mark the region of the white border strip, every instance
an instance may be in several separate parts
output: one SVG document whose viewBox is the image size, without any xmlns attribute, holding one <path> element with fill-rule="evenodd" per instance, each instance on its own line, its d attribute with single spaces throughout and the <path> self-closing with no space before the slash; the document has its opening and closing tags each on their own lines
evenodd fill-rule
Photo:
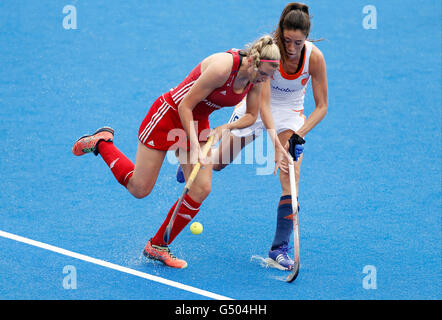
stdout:
<svg viewBox="0 0 442 320">
<path fill-rule="evenodd" d="M 54 246 L 30 239 L 16 235 L 0 230 L 0 236 L 6 238 L 20 242 L 54 252 L 77 259 L 92 263 L 98 265 L 142 278 L 170 286 L 200 295 L 217 300 L 232 300 L 234 299 L 200 289 L 163 278 L 135 270 L 98 259 L 94 258 L 67 250 Z"/>
</svg>

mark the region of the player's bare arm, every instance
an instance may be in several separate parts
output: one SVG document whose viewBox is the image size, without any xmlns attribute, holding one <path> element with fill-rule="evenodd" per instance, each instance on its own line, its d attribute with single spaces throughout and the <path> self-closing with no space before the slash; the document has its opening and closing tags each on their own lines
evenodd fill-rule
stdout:
<svg viewBox="0 0 442 320">
<path fill-rule="evenodd" d="M 194 150 L 199 150 L 199 140 L 193 122 L 194 119 L 192 111 L 199 102 L 203 100 L 215 89 L 222 86 L 227 80 L 230 74 L 230 70 L 232 65 L 232 59 L 230 54 L 222 54 L 224 53 L 211 56 L 206 59 L 201 66 L 201 75 L 179 105 L 178 110 L 183 127 L 190 141 L 191 148 Z M 199 159 L 204 161 L 204 159 Z"/>
<path fill-rule="evenodd" d="M 302 137 L 305 137 L 325 116 L 327 112 L 328 106 L 328 90 L 326 69 L 326 65 L 324 57 L 321 51 L 314 45 L 310 59 L 310 71 L 312 83 L 312 87 L 313 95 L 315 103 L 315 109 L 306 120 L 304 124 L 296 133 Z"/>
</svg>

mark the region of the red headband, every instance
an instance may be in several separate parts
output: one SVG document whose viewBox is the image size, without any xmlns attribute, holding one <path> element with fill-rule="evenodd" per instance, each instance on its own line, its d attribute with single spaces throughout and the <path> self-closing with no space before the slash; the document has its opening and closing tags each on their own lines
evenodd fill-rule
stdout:
<svg viewBox="0 0 442 320">
<path fill-rule="evenodd" d="M 281 61 L 277 60 L 260 60 L 260 62 L 267 62 L 278 63 Z"/>
</svg>

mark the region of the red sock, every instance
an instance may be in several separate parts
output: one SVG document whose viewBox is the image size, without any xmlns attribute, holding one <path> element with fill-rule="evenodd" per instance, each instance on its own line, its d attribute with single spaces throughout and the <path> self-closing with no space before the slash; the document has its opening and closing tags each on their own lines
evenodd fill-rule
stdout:
<svg viewBox="0 0 442 320">
<path fill-rule="evenodd" d="M 127 184 L 134 171 L 134 164 L 120 151 L 118 149 L 112 142 L 108 142 L 102 141 L 97 146 L 99 153 L 110 168 L 115 177 L 119 183 L 125 187 L 127 187 Z"/>
<path fill-rule="evenodd" d="M 195 216 L 199 212 L 201 204 L 196 202 L 188 195 L 186 195 L 183 200 L 182 204 L 176 216 L 169 238 L 169 245 L 176 237 Z M 166 228 L 170 220 L 174 210 L 177 204 L 178 200 L 177 200 L 170 210 L 166 219 L 161 226 L 154 237 L 152 238 L 151 243 L 155 245 L 162 246 L 167 245 L 164 241 L 163 237 Z"/>
</svg>

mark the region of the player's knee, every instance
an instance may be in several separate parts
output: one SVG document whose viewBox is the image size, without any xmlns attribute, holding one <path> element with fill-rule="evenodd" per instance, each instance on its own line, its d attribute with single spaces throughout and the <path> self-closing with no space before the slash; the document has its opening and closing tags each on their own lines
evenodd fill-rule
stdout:
<svg viewBox="0 0 442 320">
<path fill-rule="evenodd" d="M 209 195 L 211 191 L 211 182 L 209 181 L 203 181 L 205 182 L 201 182 L 196 185 L 193 186 L 194 189 L 192 193 L 193 195 L 192 197 L 195 201 L 200 202 L 204 201 Z"/>
<path fill-rule="evenodd" d="M 134 189 L 136 190 L 132 190 L 131 193 L 134 197 L 138 199 L 142 199 L 149 195 L 151 191 L 152 190 L 138 189 Z"/>
<path fill-rule="evenodd" d="M 211 182 L 209 181 L 204 183 L 200 186 L 200 193 L 202 197 L 207 198 L 211 191 Z"/>
<path fill-rule="evenodd" d="M 144 190 L 136 190 L 130 193 L 134 196 L 134 197 L 138 199 L 142 199 L 149 195 L 150 193 L 150 191 Z"/>
<path fill-rule="evenodd" d="M 144 198 L 149 195 L 152 191 L 153 187 L 153 184 L 147 183 L 140 183 L 136 184 L 132 183 L 133 184 L 128 184 L 127 188 L 129 191 L 135 198 L 140 199 Z"/>
</svg>

